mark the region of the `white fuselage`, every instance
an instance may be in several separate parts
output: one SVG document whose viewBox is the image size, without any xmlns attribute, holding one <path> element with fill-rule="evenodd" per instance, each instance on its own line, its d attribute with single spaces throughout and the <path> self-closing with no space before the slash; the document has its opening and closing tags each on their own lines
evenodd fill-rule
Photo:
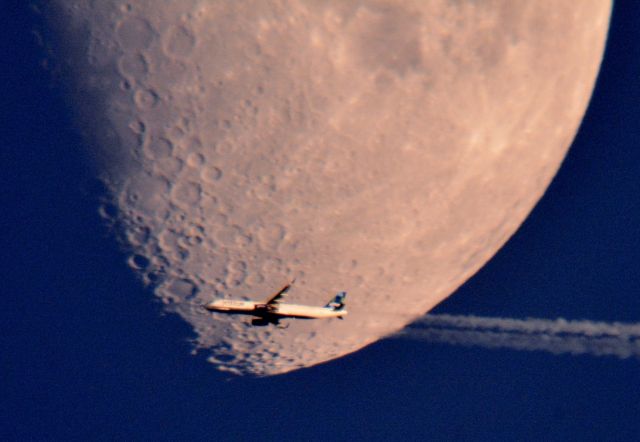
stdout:
<svg viewBox="0 0 640 442">
<path fill-rule="evenodd" d="M 313 319 L 344 317 L 348 312 L 345 310 L 337 310 L 327 307 L 320 307 L 292 304 L 282 304 L 268 305 L 254 301 L 228 300 L 223 300 L 219 299 L 208 304 L 204 307 L 210 311 L 214 311 L 232 314 L 244 314 L 262 317 L 269 316 Z"/>
</svg>

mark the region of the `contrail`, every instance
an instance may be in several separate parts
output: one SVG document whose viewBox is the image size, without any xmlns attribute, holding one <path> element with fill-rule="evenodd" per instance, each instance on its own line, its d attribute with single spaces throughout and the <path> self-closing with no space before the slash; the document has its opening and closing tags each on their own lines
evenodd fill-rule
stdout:
<svg viewBox="0 0 640 442">
<path fill-rule="evenodd" d="M 613 356 L 623 359 L 631 357 L 640 358 L 640 323 L 630 324 L 615 322 L 609 323 L 584 320 L 570 320 L 560 319 L 552 320 L 531 318 L 519 319 L 492 317 L 464 316 L 442 314 L 426 316 L 392 337 L 456 345 L 534 351 L 545 351 L 556 354 L 584 354 L 594 356 Z"/>
</svg>

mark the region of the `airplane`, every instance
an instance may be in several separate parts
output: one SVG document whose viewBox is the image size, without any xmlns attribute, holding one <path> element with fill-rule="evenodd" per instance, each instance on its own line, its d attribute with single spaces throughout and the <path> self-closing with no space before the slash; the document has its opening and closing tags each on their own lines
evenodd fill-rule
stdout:
<svg viewBox="0 0 640 442">
<path fill-rule="evenodd" d="M 325 306 L 321 307 L 281 303 L 282 299 L 290 289 L 295 279 L 272 295 L 264 302 L 221 299 L 215 300 L 203 306 L 208 311 L 232 314 L 248 315 L 256 317 L 251 320 L 251 326 L 265 326 L 273 324 L 281 328 L 279 321 L 286 318 L 307 319 L 342 318 L 349 313 L 345 308 L 346 291 L 338 292 Z"/>
</svg>

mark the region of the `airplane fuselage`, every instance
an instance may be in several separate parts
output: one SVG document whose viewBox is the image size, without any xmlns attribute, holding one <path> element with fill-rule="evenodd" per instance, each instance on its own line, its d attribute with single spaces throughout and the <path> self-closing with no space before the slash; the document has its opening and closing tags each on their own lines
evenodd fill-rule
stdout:
<svg viewBox="0 0 640 442">
<path fill-rule="evenodd" d="M 306 319 L 338 318 L 347 315 L 346 309 L 336 310 L 326 307 L 320 307 L 292 304 L 280 303 L 276 305 L 270 305 L 254 301 L 230 300 L 222 300 L 218 299 L 210 303 L 205 306 L 206 310 L 230 314 L 241 314 L 259 317 L 293 318 Z"/>
</svg>

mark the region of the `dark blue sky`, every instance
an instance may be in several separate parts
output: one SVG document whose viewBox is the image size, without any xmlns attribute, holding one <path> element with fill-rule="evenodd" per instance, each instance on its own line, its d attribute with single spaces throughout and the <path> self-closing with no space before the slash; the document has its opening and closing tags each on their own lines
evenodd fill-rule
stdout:
<svg viewBox="0 0 640 442">
<path fill-rule="evenodd" d="M 141 287 L 97 214 L 95 197 L 99 193 L 84 162 L 82 146 L 60 93 L 39 65 L 43 55 L 29 32 L 36 22 L 23 6 L 6 7 L 0 38 L 0 239 L 0 291 L 3 300 L 0 321 L 0 440 L 110 439 L 303 440 L 640 440 L 640 361 L 446 346 L 413 341 L 386 340 L 336 361 L 275 378 L 227 380 L 202 359 L 189 355 L 190 328 L 174 317 L 164 316 L 151 293 Z M 640 322 L 640 2 L 617 1 L 606 54 L 593 99 L 571 151 L 547 193 L 520 230 L 484 269 L 435 310 L 442 313 Z"/>
</svg>

